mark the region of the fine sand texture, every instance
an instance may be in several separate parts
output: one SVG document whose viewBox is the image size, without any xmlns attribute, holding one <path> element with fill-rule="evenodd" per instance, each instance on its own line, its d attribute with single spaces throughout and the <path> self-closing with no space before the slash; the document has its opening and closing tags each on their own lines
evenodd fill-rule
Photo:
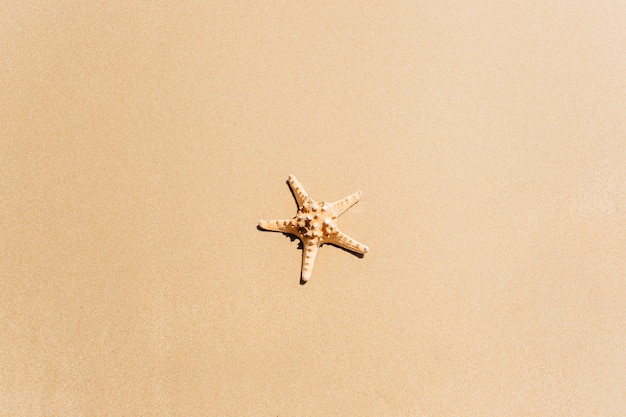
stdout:
<svg viewBox="0 0 626 417">
<path fill-rule="evenodd" d="M 35 2 L 7 0 L 0 5 L 0 416 L 204 416 L 215 417 L 360 416 L 438 417 L 445 416 L 582 416 L 623 417 L 626 413 L 626 4 L 622 1 L 396 1 L 307 2 L 107 1 Z M 293 173 L 314 200 L 332 202 L 362 190 L 361 200 L 339 217 L 339 229 L 370 249 L 363 257 L 329 244 L 320 246 L 310 280 L 301 283 L 302 248 L 296 238 L 257 229 L 260 219 L 292 219 L 298 208 L 286 180 Z"/>
</svg>

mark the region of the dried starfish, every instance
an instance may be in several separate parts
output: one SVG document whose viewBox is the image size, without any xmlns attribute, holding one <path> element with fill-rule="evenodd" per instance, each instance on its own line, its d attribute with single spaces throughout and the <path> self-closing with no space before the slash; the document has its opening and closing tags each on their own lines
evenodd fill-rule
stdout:
<svg viewBox="0 0 626 417">
<path fill-rule="evenodd" d="M 281 232 L 295 236 L 303 242 L 303 253 L 301 275 L 302 282 L 306 282 L 310 279 L 316 255 L 319 247 L 326 243 L 332 244 L 362 255 L 368 252 L 369 248 L 339 231 L 337 225 L 337 218 L 360 200 L 362 195 L 360 191 L 345 198 L 332 203 L 322 202 L 318 203 L 310 198 L 302 186 L 294 176 L 290 175 L 288 179 L 288 183 L 293 193 L 299 208 L 296 215 L 293 219 L 275 220 L 260 220 L 259 227 L 265 230 Z"/>
</svg>

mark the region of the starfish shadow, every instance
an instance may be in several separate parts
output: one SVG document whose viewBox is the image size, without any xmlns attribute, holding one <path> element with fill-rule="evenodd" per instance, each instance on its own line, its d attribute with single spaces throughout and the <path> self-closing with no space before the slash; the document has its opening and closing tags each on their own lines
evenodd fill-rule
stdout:
<svg viewBox="0 0 626 417">
<path fill-rule="evenodd" d="M 302 241 L 296 237 L 292 235 L 285 233 L 283 233 L 284 236 L 288 238 L 292 242 L 297 240 L 298 242 L 297 250 L 302 250 L 304 247 Z"/>
<path fill-rule="evenodd" d="M 302 241 L 295 236 L 287 233 L 268 230 L 261 228 L 259 224 L 255 227 L 260 231 L 267 232 L 280 233 L 291 241 L 298 240 L 298 249 L 303 249 L 303 246 Z"/>
</svg>

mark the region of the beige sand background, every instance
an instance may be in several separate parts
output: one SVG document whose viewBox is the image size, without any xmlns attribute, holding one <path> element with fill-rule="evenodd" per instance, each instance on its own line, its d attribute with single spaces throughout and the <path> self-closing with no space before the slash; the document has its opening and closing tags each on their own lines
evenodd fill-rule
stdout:
<svg viewBox="0 0 626 417">
<path fill-rule="evenodd" d="M 518 3 L 440 0 L 416 2 L 263 2 L 44 2 L 4 1 L 0 6 L 0 140 L 0 416 L 622 416 L 626 414 L 626 9 L 623 1 L 530 1 Z M 329 246 L 320 250 L 311 282 L 299 285 L 301 251 L 285 235 L 257 231 L 258 218 L 292 217 L 296 207 L 285 181 L 293 172 L 315 199 L 337 199 L 361 189 L 364 199 L 340 219 L 340 227 L 372 249 L 363 259 Z"/>
</svg>

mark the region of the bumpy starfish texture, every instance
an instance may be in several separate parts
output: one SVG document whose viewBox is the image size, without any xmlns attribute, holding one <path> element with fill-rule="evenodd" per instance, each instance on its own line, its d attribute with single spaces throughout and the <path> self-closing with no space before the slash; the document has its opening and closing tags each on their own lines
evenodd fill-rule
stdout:
<svg viewBox="0 0 626 417">
<path fill-rule="evenodd" d="M 324 201 L 318 202 L 310 198 L 302 186 L 294 176 L 290 175 L 288 179 L 288 183 L 294 195 L 299 208 L 294 219 L 272 220 L 260 220 L 259 225 L 264 230 L 280 232 L 296 236 L 303 244 L 303 252 L 301 274 L 302 281 L 306 282 L 310 279 L 316 255 L 320 246 L 325 243 L 333 244 L 362 255 L 368 252 L 369 248 L 346 235 L 337 228 L 337 218 L 360 200 L 362 195 L 360 191 L 340 200 L 330 203 Z"/>
</svg>

